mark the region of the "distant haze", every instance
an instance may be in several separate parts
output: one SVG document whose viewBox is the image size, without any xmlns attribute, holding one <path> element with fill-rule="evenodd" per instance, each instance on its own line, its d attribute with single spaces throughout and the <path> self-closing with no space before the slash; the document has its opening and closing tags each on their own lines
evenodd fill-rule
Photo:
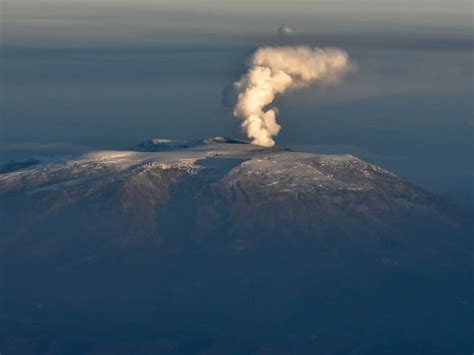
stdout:
<svg viewBox="0 0 474 355">
<path fill-rule="evenodd" d="M 42 46 L 38 41 L 51 45 L 121 46 L 192 40 L 211 41 L 224 36 L 263 35 L 271 33 L 281 24 L 290 22 L 299 32 L 316 34 L 366 32 L 413 33 L 428 33 L 434 29 L 440 34 L 464 32 L 468 35 L 472 22 L 472 2 L 463 0 L 440 1 L 436 0 L 408 0 L 386 1 L 364 0 L 300 0 L 281 2 L 269 0 L 244 1 L 216 0 L 164 0 L 160 1 L 142 0 L 130 2 L 108 0 L 90 1 L 72 0 L 67 2 L 55 0 L 3 0 L 2 5 L 2 22 L 4 43 L 11 45 L 18 44 Z"/>
</svg>

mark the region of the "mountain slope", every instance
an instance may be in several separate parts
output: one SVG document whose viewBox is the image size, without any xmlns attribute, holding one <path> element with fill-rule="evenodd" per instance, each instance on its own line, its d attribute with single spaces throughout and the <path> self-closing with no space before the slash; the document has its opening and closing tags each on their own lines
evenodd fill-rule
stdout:
<svg viewBox="0 0 474 355">
<path fill-rule="evenodd" d="M 132 239 L 142 234 L 173 238 L 173 234 L 192 233 L 197 238 L 206 238 L 206 234 L 221 233 L 233 236 L 280 232 L 286 234 L 320 235 L 326 233 L 352 233 L 354 228 L 370 226 L 374 232 L 391 232 L 400 227 L 396 222 L 403 218 L 408 218 L 407 222 L 433 223 L 438 227 L 455 228 L 460 222 L 439 199 L 384 170 L 350 155 L 323 155 L 293 152 L 278 148 L 267 149 L 236 141 L 229 142 L 224 138 L 219 137 L 190 145 L 166 145 L 166 152 L 156 152 L 157 147 L 151 147 L 152 152 L 143 152 L 145 145 L 139 145 L 139 151 L 91 152 L 75 159 L 36 164 L 0 175 L 0 192 L 9 206 L 4 215 L 9 234 L 26 233 L 64 213 L 71 222 L 98 228 L 103 225 L 104 231 L 118 229 Z M 188 222 L 183 226 L 180 221 L 183 217 Z M 21 228 L 16 219 L 21 218 Z"/>
<path fill-rule="evenodd" d="M 395 354 L 412 352 L 414 339 L 421 354 L 463 353 L 470 347 L 469 318 L 472 310 L 470 256 L 472 238 L 468 218 L 444 201 L 383 169 L 350 155 L 324 155 L 294 152 L 279 147 L 265 148 L 222 137 L 189 143 L 155 140 L 124 151 L 93 151 L 74 156 L 35 157 L 34 163 L 10 162 L 0 173 L 1 228 L 0 247 L 1 272 L 0 315 L 6 325 L 0 335 L 0 351 L 20 342 L 33 354 L 131 354 L 263 354 L 320 354 Z"/>
</svg>

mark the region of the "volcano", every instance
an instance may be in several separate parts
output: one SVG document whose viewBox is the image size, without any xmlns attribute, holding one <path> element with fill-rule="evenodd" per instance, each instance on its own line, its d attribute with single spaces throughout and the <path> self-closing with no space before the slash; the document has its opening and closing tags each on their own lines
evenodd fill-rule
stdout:
<svg viewBox="0 0 474 355">
<path fill-rule="evenodd" d="M 267 148 L 224 137 L 216 137 L 192 142 L 152 139 L 125 150 L 81 152 L 75 155 L 35 156 L 31 159 L 6 163 L 0 170 L 1 227 L 0 256 L 3 266 L 1 315 L 4 330 L 0 334 L 0 352 L 20 346 L 35 354 L 50 353 L 51 344 L 57 344 L 58 353 L 82 353 L 256 354 L 297 353 L 397 353 L 411 351 L 413 338 L 426 353 L 460 353 L 469 347 L 470 281 L 470 218 L 458 208 L 386 170 L 351 155 L 326 155 L 296 152 L 278 146 Z"/>
</svg>

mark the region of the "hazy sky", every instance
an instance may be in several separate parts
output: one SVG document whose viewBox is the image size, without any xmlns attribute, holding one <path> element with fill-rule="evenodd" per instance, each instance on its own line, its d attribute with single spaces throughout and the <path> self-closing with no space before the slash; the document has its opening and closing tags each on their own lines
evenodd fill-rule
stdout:
<svg viewBox="0 0 474 355">
<path fill-rule="evenodd" d="M 125 43 L 144 44 L 195 40 L 210 41 L 229 35 L 240 36 L 266 34 L 280 23 L 291 23 L 302 33 L 320 34 L 325 33 L 351 33 L 355 30 L 369 32 L 419 33 L 435 32 L 439 35 L 460 34 L 470 35 L 472 23 L 472 2 L 463 0 L 399 0 L 395 1 L 353 0 L 294 0 L 290 1 L 252 0 L 231 1 L 223 0 L 157 0 L 120 1 L 112 0 L 84 1 L 80 0 L 58 1 L 46 0 L 2 0 L 2 19 L 4 44 L 38 46 L 39 42 L 55 45 L 117 46 Z"/>
</svg>

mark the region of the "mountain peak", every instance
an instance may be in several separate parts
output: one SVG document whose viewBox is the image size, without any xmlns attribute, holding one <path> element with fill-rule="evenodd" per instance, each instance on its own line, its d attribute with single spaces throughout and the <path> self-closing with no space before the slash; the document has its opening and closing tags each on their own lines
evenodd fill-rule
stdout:
<svg viewBox="0 0 474 355">
<path fill-rule="evenodd" d="M 254 227 L 265 233 L 280 233 L 279 227 L 283 221 L 291 221 L 291 233 L 322 235 L 327 230 L 340 230 L 344 219 L 343 230 L 348 231 L 371 224 L 373 231 L 388 229 L 397 221 L 408 215 L 423 215 L 423 221 L 451 224 L 450 212 L 446 214 L 439 199 L 391 173 L 381 168 L 350 155 L 328 155 L 290 151 L 280 147 L 266 148 L 228 137 L 218 136 L 190 143 L 158 138 L 145 141 L 128 150 L 114 151 L 95 151 L 75 157 L 67 156 L 42 163 L 22 163 L 5 170 L 0 174 L 0 198 L 4 193 L 14 199 L 31 199 L 34 203 L 18 202 L 17 206 L 50 205 L 53 200 L 58 213 L 64 208 L 75 208 L 86 204 L 109 210 L 111 205 L 117 206 L 117 218 L 127 211 L 137 211 L 137 225 L 148 227 L 163 235 L 177 234 L 156 221 L 169 221 L 180 214 L 173 208 L 188 209 L 190 233 L 201 233 L 206 236 L 224 232 L 212 229 L 225 221 L 231 221 L 225 233 L 231 235 L 250 235 Z M 147 222 L 140 220 L 149 213 L 153 214 Z M 203 221 L 211 221 L 209 226 L 202 226 Z M 170 209 L 174 214 L 168 217 Z"/>
</svg>

